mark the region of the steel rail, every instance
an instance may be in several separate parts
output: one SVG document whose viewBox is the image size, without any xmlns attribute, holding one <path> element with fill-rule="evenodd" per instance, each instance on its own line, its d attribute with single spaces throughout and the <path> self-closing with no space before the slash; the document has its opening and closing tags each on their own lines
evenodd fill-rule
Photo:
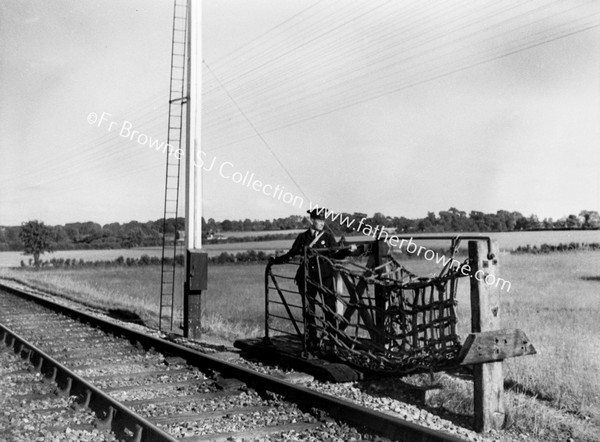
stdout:
<svg viewBox="0 0 600 442">
<path fill-rule="evenodd" d="M 109 396 L 73 372 L 43 351 L 12 330 L 0 323 L 0 341 L 22 357 L 27 359 L 41 374 L 57 385 L 61 395 L 77 397 L 77 406 L 83 408 L 88 408 L 96 414 L 100 427 L 110 428 L 117 437 L 136 442 L 152 441 L 159 442 L 173 442 L 177 440 L 148 421 Z"/>
<path fill-rule="evenodd" d="M 37 295 L 26 293 L 0 283 L 0 288 L 23 298 L 35 300 L 46 307 L 73 317 L 141 344 L 145 349 L 153 348 L 157 351 L 182 357 L 190 364 L 202 369 L 209 369 L 219 372 L 222 376 L 238 379 L 250 387 L 260 391 L 270 391 L 283 396 L 290 401 L 323 411 L 334 418 L 368 430 L 378 435 L 402 442 L 464 442 L 466 440 L 448 433 L 431 429 L 379 411 L 364 408 L 349 401 L 331 396 L 264 374 L 236 365 L 172 342 L 145 334 L 68 307 L 56 304 Z"/>
</svg>

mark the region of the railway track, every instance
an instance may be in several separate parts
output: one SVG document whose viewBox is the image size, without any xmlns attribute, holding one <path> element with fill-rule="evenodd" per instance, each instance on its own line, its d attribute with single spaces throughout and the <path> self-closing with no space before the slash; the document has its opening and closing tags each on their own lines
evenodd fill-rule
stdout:
<svg viewBox="0 0 600 442">
<path fill-rule="evenodd" d="M 373 440 L 379 438 L 406 441 L 462 441 L 454 435 L 434 430 L 315 391 L 220 359 L 162 339 L 145 334 L 0 284 L 0 341 L 4 343 L 3 354 L 9 348 L 26 360 L 54 384 L 39 383 L 39 376 L 24 369 L 20 361 L 4 374 L 15 378 L 15 386 L 29 378 L 43 386 L 34 393 L 16 394 L 16 400 L 38 402 L 35 414 L 49 418 L 47 432 L 81 431 L 95 436 L 78 440 L 192 441 L 235 440 Z M 27 440 L 8 433 L 0 434 L 0 440 Z M 54 425 L 51 418 L 57 413 L 62 418 Z"/>
</svg>

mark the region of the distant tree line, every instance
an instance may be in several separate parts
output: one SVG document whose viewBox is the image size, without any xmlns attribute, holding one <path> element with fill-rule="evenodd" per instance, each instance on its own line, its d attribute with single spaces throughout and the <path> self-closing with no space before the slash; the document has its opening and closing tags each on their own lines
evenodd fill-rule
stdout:
<svg viewBox="0 0 600 442">
<path fill-rule="evenodd" d="M 488 214 L 478 211 L 464 212 L 453 207 L 446 211 L 440 211 L 437 215 L 433 212 L 428 212 L 425 218 L 410 219 L 402 216 L 391 217 L 379 212 L 370 217 L 364 213 L 342 213 L 338 220 L 346 217 L 356 220 L 353 226 L 357 226 L 359 219 L 366 218 L 365 224 L 395 229 L 399 233 L 463 232 L 493 232 L 539 230 L 561 230 L 600 229 L 600 214 L 596 211 L 583 210 L 577 215 L 571 215 L 555 220 L 551 218 L 544 218 L 541 222 L 536 215 L 525 216 L 519 212 L 502 210 Z M 307 217 L 297 215 L 271 220 L 226 220 L 219 222 L 211 218 L 207 221 L 203 220 L 203 227 L 206 232 L 256 231 L 298 229 L 307 228 Z M 329 222 L 329 225 L 336 234 L 345 234 L 354 232 L 352 226 L 347 228 L 347 223 Z"/>
<path fill-rule="evenodd" d="M 113 223 L 103 225 L 93 222 L 84 222 L 70 223 L 63 225 L 45 226 L 49 230 L 48 234 L 54 250 L 99 249 L 114 249 L 153 246 L 158 246 L 162 244 L 163 219 L 143 223 L 134 221 L 123 224 Z M 0 227 L 0 251 L 23 250 L 24 246 L 20 233 L 25 228 L 32 222 L 28 222 L 20 226 Z M 184 222 L 182 218 L 167 220 L 166 231 L 172 240 L 176 238 L 177 230 L 183 230 Z"/>
<path fill-rule="evenodd" d="M 380 226 L 392 229 L 399 233 L 458 232 L 494 232 L 540 230 L 600 229 L 600 216 L 597 211 L 584 210 L 577 215 L 572 215 L 556 220 L 546 218 L 540 221 L 536 215 L 525 216 L 518 212 L 499 210 L 495 214 L 476 211 L 466 212 L 453 208 L 437 213 L 429 212 L 426 217 L 413 219 L 387 216 L 379 212 L 370 217 L 363 213 L 343 213 L 342 216 L 357 220 L 354 225 L 362 218 L 366 218 L 366 223 L 374 227 Z M 64 225 L 46 226 L 53 250 L 98 249 L 113 249 L 158 246 L 162 245 L 163 230 L 169 243 L 181 240 L 184 227 L 184 218 L 170 218 L 163 227 L 163 219 L 145 222 L 132 221 L 124 224 L 114 223 L 102 225 L 92 222 L 69 223 Z M 212 218 L 202 220 L 204 235 L 238 231 L 251 232 L 273 231 L 273 235 L 258 235 L 253 238 L 230 238 L 226 241 L 247 241 L 251 239 L 276 239 L 277 231 L 306 228 L 308 219 L 304 216 L 294 215 L 288 217 L 269 220 L 230 220 L 216 221 Z M 0 251 L 21 251 L 26 247 L 21 237 L 25 223 L 21 226 L 0 227 Z M 354 229 L 335 221 L 327 223 L 337 235 L 354 233 Z"/>
<path fill-rule="evenodd" d="M 243 220 L 232 220 L 226 219 L 222 221 L 215 221 L 212 217 L 207 220 L 203 219 L 203 230 L 208 233 L 228 232 L 277 231 L 284 230 L 301 229 L 306 227 L 307 216 L 292 215 L 285 218 L 280 218 L 269 220 L 251 220 L 247 218 Z"/>
<path fill-rule="evenodd" d="M 440 211 L 437 215 L 433 212 L 428 212 L 425 218 L 409 219 L 405 217 L 390 217 L 378 212 L 370 217 L 363 213 L 344 214 L 340 217 L 349 217 L 356 220 L 352 226 L 356 226 L 361 218 L 366 218 L 363 224 L 368 224 L 373 227 L 378 226 L 394 229 L 398 233 L 410 234 L 415 233 L 472 232 L 506 232 L 515 231 L 600 229 L 600 214 L 596 211 L 581 211 L 579 215 L 570 215 L 557 220 L 546 218 L 540 221 L 536 215 L 525 216 L 519 212 L 502 210 L 488 214 L 478 211 L 464 212 L 453 207 L 446 211 Z M 329 223 L 336 233 L 351 233 L 354 229 L 346 227 L 348 223 Z"/>
</svg>

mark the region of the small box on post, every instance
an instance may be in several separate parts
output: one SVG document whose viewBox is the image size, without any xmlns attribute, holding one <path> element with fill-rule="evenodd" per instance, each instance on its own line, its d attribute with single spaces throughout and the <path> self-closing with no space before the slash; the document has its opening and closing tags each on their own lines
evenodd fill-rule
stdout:
<svg viewBox="0 0 600 442">
<path fill-rule="evenodd" d="M 208 254 L 197 250 L 192 249 L 187 251 L 186 262 L 186 277 L 184 291 L 184 337 L 194 340 L 199 340 L 201 337 L 201 292 L 207 289 L 208 269 Z"/>
</svg>

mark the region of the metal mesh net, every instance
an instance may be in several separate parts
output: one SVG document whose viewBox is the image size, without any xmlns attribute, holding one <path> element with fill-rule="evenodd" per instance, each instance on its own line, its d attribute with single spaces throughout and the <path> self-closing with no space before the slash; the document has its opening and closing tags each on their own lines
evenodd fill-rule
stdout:
<svg viewBox="0 0 600 442">
<path fill-rule="evenodd" d="M 408 270 L 391 256 L 382 257 L 377 266 L 372 250 L 356 259 L 332 259 L 326 250 L 307 249 L 303 262 L 305 279 L 299 286 L 298 294 L 302 299 L 304 308 L 303 327 L 303 339 L 309 352 L 315 355 L 335 357 L 348 364 L 372 371 L 405 374 L 440 370 L 452 365 L 460 349 L 460 340 L 456 330 L 456 296 L 459 279 L 464 276 L 460 271 L 460 266 L 446 266 L 438 276 L 422 278 Z M 271 278 L 276 281 L 276 277 L 271 273 Z M 286 300 L 280 291 L 281 299 Z"/>
</svg>

